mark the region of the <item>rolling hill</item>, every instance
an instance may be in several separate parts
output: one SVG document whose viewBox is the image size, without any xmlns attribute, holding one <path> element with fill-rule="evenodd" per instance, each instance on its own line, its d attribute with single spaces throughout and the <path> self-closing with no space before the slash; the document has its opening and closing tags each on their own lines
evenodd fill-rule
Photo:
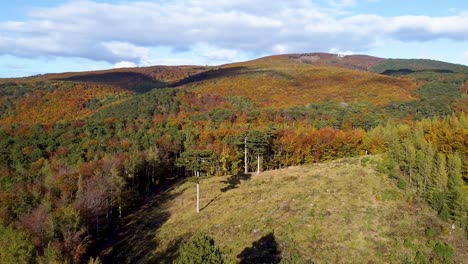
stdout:
<svg viewBox="0 0 468 264">
<path fill-rule="evenodd" d="M 468 229 L 468 116 L 468 75 L 465 66 L 427 60 L 391 60 L 362 55 L 344 56 L 321 53 L 272 56 L 214 67 L 192 66 L 160 66 L 73 73 L 46 74 L 32 77 L 0 80 L 0 248 L 0 259 L 6 258 L 8 263 L 18 263 L 18 249 L 26 263 L 85 263 L 92 257 L 103 256 L 106 263 L 168 262 L 173 259 L 179 246 L 197 230 L 214 237 L 229 261 L 247 262 L 264 251 L 274 253 L 274 262 L 344 262 L 447 263 L 465 261 Z M 202 174 L 203 212 L 195 214 L 193 208 L 193 183 L 188 179 L 198 171 Z M 241 174 L 245 166 L 252 168 L 259 166 L 266 172 L 259 176 Z"/>
<path fill-rule="evenodd" d="M 160 194 L 140 210 L 125 219 L 125 224 L 115 238 L 114 243 L 103 251 L 103 256 L 121 263 L 171 263 L 180 244 L 197 232 L 204 232 L 213 237 L 217 244 L 225 253 L 226 259 L 232 262 L 258 258 L 271 259 L 271 254 L 280 255 L 279 260 L 295 260 L 290 263 L 412 263 L 416 260 L 430 260 L 435 263 L 463 262 L 468 257 L 466 249 L 468 243 L 465 237 L 438 218 L 430 208 L 414 199 L 411 194 L 398 188 L 395 181 L 375 170 L 375 161 L 379 157 L 363 157 L 264 172 L 259 175 L 253 173 L 205 179 L 201 181 L 201 213 L 195 213 L 195 184 L 191 182 L 182 183 Z M 456 246 L 454 255 L 449 248 L 444 248 L 443 254 L 438 248 L 447 243 Z"/>
<path fill-rule="evenodd" d="M 466 91 L 461 89 L 467 78 L 465 66 L 427 60 L 407 60 L 385 59 L 362 55 L 340 56 L 324 53 L 311 53 L 270 56 L 250 61 L 223 65 L 216 67 L 188 66 L 160 66 L 118 69 L 90 72 L 51 74 L 22 78 L 0 80 L 0 122 L 4 124 L 67 121 L 82 119 L 110 106 L 126 100 L 133 94 L 145 93 L 155 88 L 170 87 L 180 89 L 187 89 L 201 96 L 214 95 L 225 97 L 237 96 L 245 98 L 260 107 L 285 108 L 328 102 L 347 103 L 366 102 L 383 108 L 396 110 L 401 112 L 406 111 L 413 115 L 425 115 L 431 105 L 447 105 L 447 101 L 424 103 L 421 110 L 417 106 L 423 97 L 419 92 L 425 83 L 443 80 L 447 83 L 456 78 L 455 92 L 458 98 L 451 98 L 448 105 L 455 110 L 462 111 L 466 96 Z M 453 110 L 443 108 L 445 114 Z"/>
</svg>

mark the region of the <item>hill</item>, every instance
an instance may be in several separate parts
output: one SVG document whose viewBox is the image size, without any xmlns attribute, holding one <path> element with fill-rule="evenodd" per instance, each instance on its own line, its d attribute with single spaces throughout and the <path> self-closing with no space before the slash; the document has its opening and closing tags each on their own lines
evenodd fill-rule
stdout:
<svg viewBox="0 0 468 264">
<path fill-rule="evenodd" d="M 302 54 L 289 54 L 268 56 L 240 64 L 272 63 L 273 62 L 307 64 L 317 66 L 327 66 L 338 67 L 371 72 L 378 73 L 382 73 L 386 74 L 386 71 L 408 71 L 412 72 L 419 71 L 461 72 L 466 73 L 468 69 L 466 65 L 455 64 L 439 61 L 427 59 L 388 59 L 365 55 L 345 55 L 326 53 L 304 53 Z M 240 63 L 234 63 L 231 65 L 237 65 Z"/>
<path fill-rule="evenodd" d="M 172 83 L 210 68 L 209 67 L 189 66 L 152 66 L 154 67 L 127 68 L 88 72 L 49 74 L 23 78 L 0 79 L 0 124 L 20 123 L 24 124 L 47 123 L 54 123 L 60 121 L 82 120 L 101 109 L 120 102 L 134 94 L 144 93 L 156 88 L 165 87 Z"/>
<path fill-rule="evenodd" d="M 357 261 L 357 255 L 369 262 L 382 262 L 385 257 L 400 262 L 428 260 L 445 264 L 453 256 L 452 248 L 456 249 L 458 259 L 465 259 L 466 241 L 458 238 L 468 231 L 468 163 L 466 102 L 468 98 L 467 73 L 447 69 L 418 69 L 393 70 L 379 74 L 368 71 L 384 60 L 361 56 L 351 58 L 324 54 L 331 62 L 318 65 L 285 56 L 272 57 L 216 67 L 199 67 L 195 66 L 134 68 L 94 72 L 54 74 L 25 78 L 0 80 L 0 246 L 0 258 L 7 257 L 10 263 L 19 263 L 18 258 L 44 263 L 84 263 L 95 254 L 94 249 L 108 239 L 112 244 L 111 260 L 138 261 L 138 255 L 154 260 L 170 260 L 180 243 L 197 228 L 210 232 L 232 261 L 255 253 L 259 245 L 274 245 L 273 252 L 280 252 L 285 260 L 303 255 L 306 260 L 335 262 L 342 258 Z M 314 166 L 285 169 L 289 167 L 367 155 L 382 154 L 381 170 L 397 180 L 397 185 L 407 191 L 396 190 L 394 183 L 362 164 L 367 164 L 366 158 L 329 163 L 323 171 Z M 208 206 L 198 215 L 192 214 L 193 184 L 187 182 L 168 190 L 168 183 L 189 178 L 196 171 L 213 177 L 202 181 L 203 203 Z M 259 165 L 265 170 L 275 170 L 259 176 L 239 175 L 244 169 L 244 155 L 249 169 Z M 130 215 L 128 225 L 122 226 L 117 237 L 114 231 L 125 215 Z M 139 213 L 133 214 L 153 194 L 160 194 Z M 18 256 L 19 247 L 24 253 Z"/>
<path fill-rule="evenodd" d="M 269 62 L 259 61 L 256 63 L 252 62 L 242 63 L 221 67 L 220 69 L 207 71 L 195 76 L 190 80 L 186 80 L 183 86 L 191 89 L 200 94 L 214 94 L 222 96 L 242 96 L 262 106 L 275 107 L 288 107 L 329 101 L 346 102 L 370 102 L 376 105 L 384 105 L 394 101 L 412 101 L 418 98 L 411 92 L 418 87 L 409 80 L 396 78 L 366 72 L 326 66 L 318 66 L 279 61 Z"/>
<path fill-rule="evenodd" d="M 423 259 L 438 263 L 462 262 L 468 258 L 467 241 L 462 233 L 451 229 L 448 223 L 441 221 L 432 209 L 420 202 L 408 192 L 398 188 L 395 181 L 374 170 L 379 157 L 361 157 L 263 172 L 259 175 L 249 174 L 208 178 L 201 181 L 201 213 L 195 213 L 195 184 L 189 181 L 183 182 L 155 197 L 139 211 L 127 217 L 120 233 L 115 238 L 115 243 L 102 252 L 105 261 L 124 263 L 169 263 L 173 259 L 180 244 L 196 232 L 205 232 L 214 238 L 217 244 L 225 253 L 230 262 L 273 252 L 279 253 L 284 260 L 302 257 L 303 263 L 344 263 L 407 263 Z"/>
<path fill-rule="evenodd" d="M 428 60 L 415 60 L 385 59 L 363 55 L 340 56 L 326 53 L 308 53 L 271 56 L 245 62 L 234 63 L 215 67 L 191 66 L 159 66 L 117 69 L 87 72 L 48 74 L 24 78 L 0 79 L 0 123 L 7 124 L 19 123 L 28 124 L 80 120 L 106 110 L 109 106 L 118 105 L 142 93 L 147 93 L 153 89 L 169 87 L 181 90 L 188 90 L 199 96 L 216 96 L 221 98 L 240 97 L 261 108 L 286 108 L 307 106 L 332 102 L 338 104 L 368 103 L 379 108 L 383 115 L 405 118 L 409 115 L 418 119 L 435 115 L 443 115 L 465 110 L 466 96 L 467 66 Z"/>
</svg>

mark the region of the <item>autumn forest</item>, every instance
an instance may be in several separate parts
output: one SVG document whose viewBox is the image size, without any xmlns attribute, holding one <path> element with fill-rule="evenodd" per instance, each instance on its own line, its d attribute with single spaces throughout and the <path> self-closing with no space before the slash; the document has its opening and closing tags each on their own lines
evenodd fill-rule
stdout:
<svg viewBox="0 0 468 264">
<path fill-rule="evenodd" d="M 122 225 L 124 217 L 134 212 L 154 196 L 178 182 L 190 180 L 199 172 L 202 178 L 243 174 L 245 154 L 249 171 L 267 171 L 352 157 L 377 157 L 377 170 L 396 182 L 399 188 L 411 194 L 411 199 L 429 205 L 441 219 L 468 235 L 468 67 L 435 61 L 384 59 L 361 55 L 339 57 L 333 54 L 314 53 L 273 56 L 251 61 L 217 66 L 160 66 L 77 73 L 49 74 L 24 78 L 0 79 L 0 231 L 1 263 L 87 263 L 90 258 L 97 256 L 116 228 Z"/>
</svg>

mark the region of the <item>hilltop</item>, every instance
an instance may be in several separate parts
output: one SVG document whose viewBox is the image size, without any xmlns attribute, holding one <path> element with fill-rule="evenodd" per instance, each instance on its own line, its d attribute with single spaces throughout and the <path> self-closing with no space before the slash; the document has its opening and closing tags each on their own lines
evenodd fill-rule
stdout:
<svg viewBox="0 0 468 264">
<path fill-rule="evenodd" d="M 271 56 L 249 61 L 211 67 L 199 66 L 159 66 L 118 69 L 88 72 L 49 74 L 24 78 L 0 79 L 0 123 L 5 124 L 21 123 L 28 124 L 80 120 L 85 119 L 113 105 L 120 105 L 140 94 L 156 89 L 168 87 L 180 90 L 187 90 L 199 96 L 217 96 L 222 98 L 241 97 L 261 108 L 286 108 L 307 106 L 313 104 L 333 103 L 344 104 L 367 103 L 384 110 L 382 114 L 403 117 L 408 113 L 412 115 L 429 116 L 435 112 L 437 115 L 466 110 L 466 94 L 467 66 L 427 60 L 408 60 L 386 59 L 362 55 L 339 56 L 335 54 L 321 53 L 308 53 Z M 443 87 L 444 91 L 434 91 L 433 87 Z"/>
<path fill-rule="evenodd" d="M 115 238 L 116 242 L 102 252 L 103 256 L 122 263 L 169 263 L 173 259 L 180 244 L 196 232 L 205 232 L 214 238 L 217 244 L 226 254 L 227 260 L 235 262 L 252 255 L 278 251 L 284 260 L 302 256 L 303 263 L 344 263 L 386 263 L 408 263 L 419 257 L 439 263 L 447 263 L 451 259 L 458 263 L 468 258 L 467 241 L 462 233 L 451 229 L 449 224 L 440 220 L 432 209 L 408 192 L 398 188 L 395 180 L 375 170 L 379 157 L 361 157 L 263 172 L 259 175 L 253 173 L 209 178 L 201 180 L 201 213 L 195 213 L 195 184 L 190 181 L 185 181 L 158 195 L 140 210 L 124 219 L 126 223 Z M 445 243 L 451 245 L 442 251 L 438 248 Z M 452 246 L 456 253 L 451 257 Z"/>
</svg>

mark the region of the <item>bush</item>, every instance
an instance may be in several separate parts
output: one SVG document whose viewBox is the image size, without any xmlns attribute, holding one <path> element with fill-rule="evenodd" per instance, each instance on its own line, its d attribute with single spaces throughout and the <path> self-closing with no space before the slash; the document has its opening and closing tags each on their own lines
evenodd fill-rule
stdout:
<svg viewBox="0 0 468 264">
<path fill-rule="evenodd" d="M 433 192 L 429 200 L 431 207 L 439 213 L 440 213 L 443 208 L 445 207 L 446 203 L 446 197 L 444 193 L 442 192 Z"/>
<path fill-rule="evenodd" d="M 433 229 L 435 228 L 433 228 L 429 226 L 429 228 L 428 226 L 425 230 L 425 234 L 427 237 L 432 239 L 433 238 L 436 236 L 436 231 Z"/>
<path fill-rule="evenodd" d="M 176 264 L 220 264 L 225 263 L 222 252 L 215 244 L 213 239 L 206 235 L 201 233 L 199 233 L 194 236 L 187 242 L 179 248 L 178 257 L 174 262 Z"/>
<path fill-rule="evenodd" d="M 442 219 L 446 221 L 448 221 L 450 217 L 450 212 L 448 207 L 445 203 L 442 208 L 438 213 L 441 218 Z"/>
<path fill-rule="evenodd" d="M 402 189 L 403 190 L 407 189 L 408 185 L 407 181 L 403 179 L 398 179 L 398 183 L 397 184 L 398 188 Z"/>
<path fill-rule="evenodd" d="M 437 259 L 443 263 L 449 263 L 451 262 L 454 255 L 454 250 L 452 247 L 445 243 L 436 243 L 433 248 L 433 250 L 435 254 Z"/>
<path fill-rule="evenodd" d="M 368 157 L 363 157 L 361 160 L 361 166 L 366 167 L 368 163 L 370 160 L 370 158 Z"/>
<path fill-rule="evenodd" d="M 426 256 L 420 251 L 417 251 L 417 252 L 413 261 L 414 264 L 426 264 L 428 263 L 427 260 Z"/>
</svg>

